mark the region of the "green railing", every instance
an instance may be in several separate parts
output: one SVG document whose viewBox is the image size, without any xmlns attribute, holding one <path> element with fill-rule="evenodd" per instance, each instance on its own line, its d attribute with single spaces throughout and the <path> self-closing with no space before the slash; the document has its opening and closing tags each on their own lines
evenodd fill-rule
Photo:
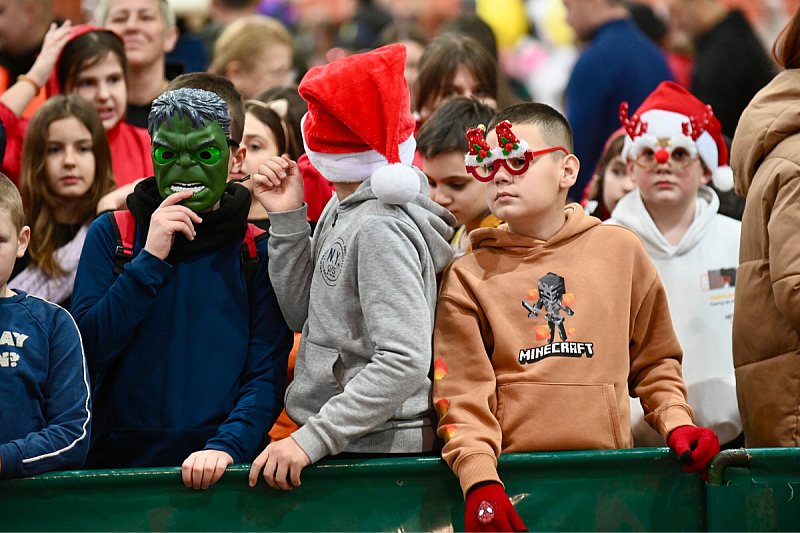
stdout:
<svg viewBox="0 0 800 533">
<path fill-rule="evenodd" d="M 464 502 L 455 476 L 439 458 L 391 458 L 349 461 L 326 460 L 303 470 L 302 485 L 290 493 L 269 488 L 262 479 L 255 489 L 247 484 L 248 465 L 233 465 L 218 484 L 205 491 L 194 491 L 182 485 L 179 468 L 81 471 L 46 474 L 32 478 L 0 482 L 0 531 L 463 531 Z M 649 449 L 525 454 L 510 454 L 500 458 L 499 470 L 514 505 L 531 531 L 667 531 L 800 530 L 800 492 L 793 496 L 795 485 L 800 484 L 800 454 L 794 450 L 740 450 L 717 455 L 705 484 L 698 474 L 686 474 L 674 455 L 666 448 Z"/>
</svg>

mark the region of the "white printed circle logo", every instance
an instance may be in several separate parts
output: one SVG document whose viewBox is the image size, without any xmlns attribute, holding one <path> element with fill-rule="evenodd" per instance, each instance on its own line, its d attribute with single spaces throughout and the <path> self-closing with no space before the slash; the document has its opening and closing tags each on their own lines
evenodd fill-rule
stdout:
<svg viewBox="0 0 800 533">
<path fill-rule="evenodd" d="M 335 286 L 341 271 L 346 253 L 346 247 L 342 238 L 337 238 L 328 250 L 322 256 L 319 263 L 320 272 L 325 282 L 330 286 Z"/>
</svg>

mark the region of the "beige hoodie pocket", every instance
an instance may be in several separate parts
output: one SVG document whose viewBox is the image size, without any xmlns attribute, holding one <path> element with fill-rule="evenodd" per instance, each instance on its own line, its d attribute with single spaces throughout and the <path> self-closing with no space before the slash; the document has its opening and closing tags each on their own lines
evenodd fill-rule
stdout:
<svg viewBox="0 0 800 533">
<path fill-rule="evenodd" d="M 500 384 L 497 390 L 497 408 L 496 415 L 501 426 L 503 436 L 502 452 L 547 451 L 619 448 L 622 442 L 618 407 L 613 384 L 534 383 L 530 382 Z"/>
</svg>

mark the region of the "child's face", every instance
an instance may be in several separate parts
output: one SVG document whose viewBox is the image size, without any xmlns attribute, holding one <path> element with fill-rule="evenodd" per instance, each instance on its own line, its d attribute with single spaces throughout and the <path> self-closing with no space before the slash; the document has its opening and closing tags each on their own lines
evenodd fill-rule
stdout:
<svg viewBox="0 0 800 533">
<path fill-rule="evenodd" d="M 192 197 L 180 203 L 197 213 L 215 209 L 227 185 L 227 178 L 233 162 L 225 133 L 217 122 L 208 123 L 202 128 L 196 129 L 188 118 L 180 118 L 176 114 L 172 120 L 172 128 L 166 121 L 154 132 L 152 143 L 154 173 L 160 195 L 164 199 L 176 192 L 190 188 L 194 191 Z"/>
<path fill-rule="evenodd" d="M 47 135 L 46 168 L 49 190 L 56 196 L 62 199 L 79 199 L 89 191 L 95 179 L 95 161 L 92 137 L 88 129 L 81 121 L 74 117 L 68 117 L 50 122 Z"/>
<path fill-rule="evenodd" d="M 273 87 L 288 85 L 292 82 L 292 51 L 290 47 L 276 43 L 263 50 L 260 56 L 255 58 L 253 62 L 254 66 L 246 68 L 238 62 L 236 66 L 230 65 L 226 74 L 245 100 L 253 98 L 259 93 Z"/>
<path fill-rule="evenodd" d="M 256 174 L 260 165 L 266 164 L 272 156 L 281 155 L 277 145 L 276 139 L 272 130 L 251 113 L 246 113 L 242 144 L 246 149 L 246 153 L 241 172 L 245 175 L 251 175 Z M 252 186 L 253 180 L 248 180 L 242 183 L 252 190 Z"/>
<path fill-rule="evenodd" d="M 126 57 L 130 66 L 136 68 L 151 65 L 160 59 L 174 48 L 177 37 L 177 28 L 167 28 L 161 13 L 158 0 L 114 0 L 111 4 L 104 26 L 114 31 L 123 38 Z"/>
<path fill-rule="evenodd" d="M 566 190 L 574 183 L 579 165 L 574 154 L 555 159 L 552 153 L 536 156 L 523 174 L 517 175 L 511 174 L 502 164 L 491 181 L 486 183 L 486 197 L 491 212 L 500 219 L 508 222 L 513 232 L 529 234 L 523 227 L 539 225 L 543 222 L 559 219 L 563 220 L 563 212 Z M 526 140 L 529 146 L 529 151 L 533 152 L 553 147 L 543 141 L 538 126 L 527 124 L 512 124 L 512 131 L 520 139 Z M 493 149 L 498 147 L 497 137 L 492 129 L 486 136 L 488 145 Z"/>
<path fill-rule="evenodd" d="M 603 198 L 607 212 L 611 213 L 616 206 L 619 200 L 626 194 L 635 188 L 632 178 L 625 161 L 621 155 L 617 155 L 607 166 L 603 177 Z"/>
<path fill-rule="evenodd" d="M 423 158 L 423 167 L 428 179 L 431 197 L 435 202 L 448 209 L 456 218 L 456 228 L 466 224 L 470 230 L 478 226 L 483 218 L 487 215 L 488 209 L 484 184 L 478 181 L 466 171 L 463 152 L 446 152 L 430 158 Z"/>
<path fill-rule="evenodd" d="M 420 110 L 421 117 L 426 119 L 439 107 L 445 102 L 450 99 L 458 96 L 471 97 L 490 107 L 496 107 L 496 102 L 494 98 L 484 90 L 482 85 L 468 68 L 465 64 L 458 65 L 458 67 L 451 83 L 443 86 L 437 98 L 431 101 L 430 105 Z"/>
<path fill-rule="evenodd" d="M 29 229 L 26 225 L 22 230 L 18 232 L 7 209 L 0 208 L 0 297 L 9 296 L 3 290 L 10 277 L 12 271 L 17 258 L 21 258 L 26 250 L 29 238 Z"/>
<path fill-rule="evenodd" d="M 127 87 L 123 70 L 116 56 L 110 53 L 97 63 L 81 71 L 70 90 L 79 95 L 91 103 L 97 111 L 103 124 L 104 129 L 109 130 L 122 120 L 127 108 Z"/>
<path fill-rule="evenodd" d="M 659 163 L 651 168 L 646 168 L 631 160 L 627 164 L 632 173 L 634 184 L 639 190 L 645 205 L 651 207 L 673 207 L 677 208 L 691 206 L 696 197 L 699 186 L 708 182 L 711 175 L 705 171 L 699 158 L 695 157 L 686 167 L 678 168 L 669 162 Z"/>
</svg>

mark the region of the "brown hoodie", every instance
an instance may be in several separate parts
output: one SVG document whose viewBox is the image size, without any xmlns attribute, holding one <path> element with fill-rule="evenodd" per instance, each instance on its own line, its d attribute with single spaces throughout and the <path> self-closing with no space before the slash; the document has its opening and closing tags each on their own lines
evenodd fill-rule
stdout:
<svg viewBox="0 0 800 533">
<path fill-rule="evenodd" d="M 479 229 L 470 234 L 473 251 L 455 261 L 445 276 L 439 295 L 434 333 L 434 401 L 441 417 L 437 433 L 446 441 L 443 456 L 459 478 L 464 493 L 478 481 L 499 480 L 495 462 L 501 452 L 631 448 L 629 395 L 641 397 L 648 422 L 666 438 L 675 427 L 692 424 L 692 411 L 686 402 L 686 389 L 681 376 L 682 351 L 673 330 L 665 293 L 655 268 L 636 235 L 626 228 L 604 225 L 573 203 L 565 207 L 566 224 L 546 243 L 508 231 L 507 227 Z"/>
<path fill-rule="evenodd" d="M 741 116 L 733 141 L 731 165 L 734 171 L 735 192 L 747 199 L 742 221 L 739 270 L 737 274 L 733 328 L 733 353 L 739 405 L 747 447 L 769 447 L 800 446 L 800 286 L 800 69 L 783 71 L 756 95 Z"/>
</svg>

